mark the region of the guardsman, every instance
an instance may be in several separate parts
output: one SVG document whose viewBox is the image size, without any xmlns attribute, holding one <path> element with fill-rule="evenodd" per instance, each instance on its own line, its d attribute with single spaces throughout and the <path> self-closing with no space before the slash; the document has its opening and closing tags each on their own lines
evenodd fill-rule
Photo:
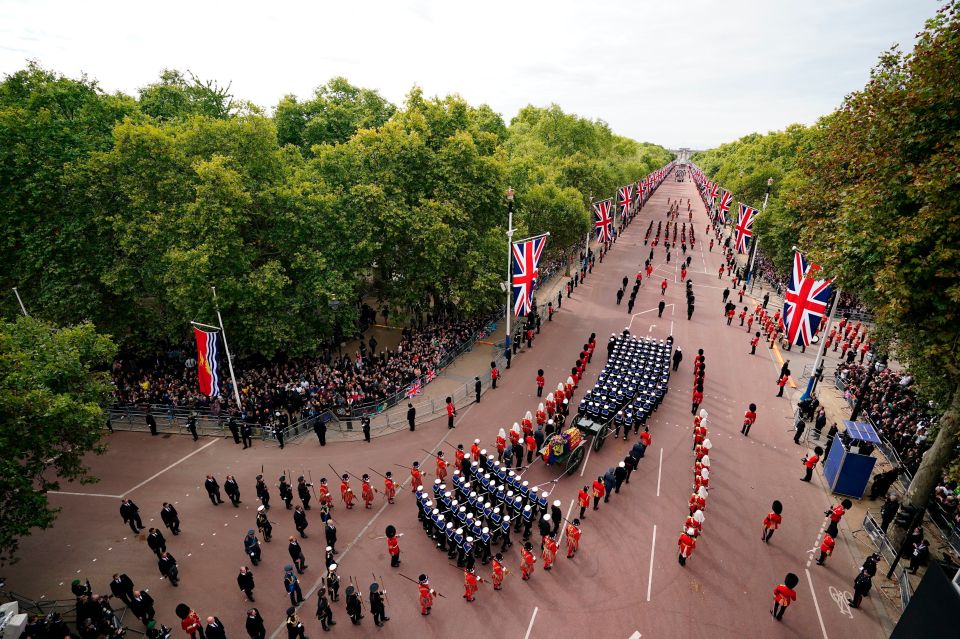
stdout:
<svg viewBox="0 0 960 639">
<path fill-rule="evenodd" d="M 599 475 L 597 479 L 593 482 L 592 486 L 593 506 L 593 510 L 598 510 L 600 500 L 605 497 L 606 491 L 603 481 L 603 477 Z"/>
<path fill-rule="evenodd" d="M 395 484 L 392 478 L 392 473 L 386 470 L 384 478 L 385 495 L 389 504 L 395 504 L 395 499 L 396 489 Z"/>
<path fill-rule="evenodd" d="M 556 559 L 556 555 L 558 550 L 558 545 L 554 536 L 553 535 L 549 535 L 544 538 L 544 544 L 542 553 L 542 557 L 544 562 L 544 570 L 548 571 L 552 569 L 552 566 Z"/>
<path fill-rule="evenodd" d="M 347 509 L 352 509 L 355 500 L 355 496 L 350 485 L 348 474 L 344 473 L 341 478 L 341 482 L 340 489 L 342 501 L 344 502 Z"/>
<path fill-rule="evenodd" d="M 318 489 L 320 503 L 325 505 L 330 509 L 334 508 L 332 496 L 330 494 L 327 479 L 323 476 L 320 481 L 320 485 Z"/>
<path fill-rule="evenodd" d="M 776 587 L 773 592 L 774 598 L 774 607 L 770 611 L 776 620 L 782 620 L 782 616 L 789 605 L 797 599 L 796 591 L 794 590 L 799 582 L 799 577 L 792 573 L 788 573 L 785 577 L 784 582 Z"/>
<path fill-rule="evenodd" d="M 538 369 L 536 378 L 537 392 L 537 397 L 542 397 L 544 385 L 545 385 L 544 370 L 542 369 Z"/>
<path fill-rule="evenodd" d="M 492 361 L 490 364 L 490 375 L 491 379 L 492 389 L 496 389 L 498 379 L 500 374 L 495 362 Z"/>
<path fill-rule="evenodd" d="M 475 439 L 472 445 L 470 450 L 471 458 L 475 461 L 479 459 L 481 454 L 480 445 L 480 439 Z"/>
<path fill-rule="evenodd" d="M 269 511 L 269 500 L 270 498 L 268 488 L 264 480 L 262 475 L 256 475 L 256 493 L 262 504 Z"/>
<path fill-rule="evenodd" d="M 826 558 L 831 555 L 835 546 L 835 538 L 828 532 L 826 532 L 821 543 L 819 548 L 820 552 L 820 555 L 816 563 L 821 566 L 825 564 Z"/>
<path fill-rule="evenodd" d="M 400 553 L 399 538 L 396 529 L 393 525 L 388 525 L 386 528 L 387 546 L 388 552 L 391 557 L 391 567 L 399 567 L 400 563 Z"/>
<path fill-rule="evenodd" d="M 533 430 L 533 417 L 532 412 L 528 410 L 525 415 L 521 422 L 522 433 L 523 437 L 532 434 Z"/>
<path fill-rule="evenodd" d="M 545 408 L 544 403 L 540 402 L 538 406 L 535 417 L 537 426 L 542 428 L 545 425 L 548 418 Z"/>
<path fill-rule="evenodd" d="M 585 485 L 579 490 L 577 499 L 580 510 L 580 518 L 585 518 L 586 511 L 590 504 L 590 496 L 588 491 L 588 487 Z"/>
<path fill-rule="evenodd" d="M 507 444 L 507 435 L 505 429 L 500 428 L 496 440 L 497 458 L 499 462 L 503 462 L 504 454 Z"/>
<path fill-rule="evenodd" d="M 299 476 L 297 490 L 298 496 L 302 503 L 305 510 L 310 510 L 310 504 L 311 496 L 309 488 L 312 487 L 312 483 L 307 482 L 303 476 Z"/>
<path fill-rule="evenodd" d="M 549 393 L 545 400 L 545 406 L 548 418 L 552 418 L 556 409 L 556 402 L 553 393 Z"/>
<path fill-rule="evenodd" d="M 553 394 L 556 405 L 558 407 L 562 405 L 563 401 L 566 397 L 565 388 L 563 383 L 558 383 L 557 387 Z"/>
<path fill-rule="evenodd" d="M 265 511 L 267 506 L 262 505 L 258 507 L 258 513 L 256 519 L 256 524 L 258 529 L 264 535 L 264 541 L 269 542 L 271 541 L 272 531 L 272 526 Z"/>
<path fill-rule="evenodd" d="M 581 535 L 580 522 L 579 518 L 575 518 L 572 523 L 568 523 L 566 527 L 566 541 L 567 559 L 573 559 L 579 547 Z"/>
<path fill-rule="evenodd" d="M 838 536 L 838 525 L 846 511 L 852 507 L 852 502 L 848 499 L 844 499 L 843 501 L 835 505 L 823 514 L 831 519 L 826 530 L 827 534 L 835 538 Z"/>
<path fill-rule="evenodd" d="M 494 590 L 502 590 L 502 584 L 506 574 L 509 574 L 509 570 L 505 569 L 503 562 L 503 555 L 499 552 L 493 557 L 492 570 L 492 582 Z"/>
<path fill-rule="evenodd" d="M 426 574 L 420 574 L 418 580 L 418 585 L 419 601 L 421 609 L 421 615 L 426 616 L 430 614 L 434 600 L 434 595 L 438 594 L 430 587 L 428 578 Z"/>
<path fill-rule="evenodd" d="M 763 522 L 762 542 L 768 543 L 773 534 L 782 522 L 782 503 L 775 499 L 772 504 L 771 512 L 766 515 Z"/>
<path fill-rule="evenodd" d="M 536 559 L 532 551 L 533 546 L 531 542 L 526 542 L 521 552 L 521 574 L 523 580 L 529 580 L 534 571 L 534 566 Z"/>
<path fill-rule="evenodd" d="M 462 472 L 463 470 L 463 461 L 465 457 L 465 453 L 463 444 L 458 444 L 455 454 L 455 469 Z"/>
<path fill-rule="evenodd" d="M 423 483 L 423 477 L 422 473 L 420 469 L 420 465 L 418 461 L 414 461 L 411 468 L 410 473 L 412 481 L 412 492 L 416 492 L 418 487 L 421 487 Z"/>
<path fill-rule="evenodd" d="M 464 571 L 464 580 L 465 592 L 463 596 L 467 602 L 473 602 L 475 599 L 474 595 L 478 591 L 479 587 L 478 583 L 484 580 L 478 578 L 473 568 L 466 568 Z"/>
<path fill-rule="evenodd" d="M 702 532 L 702 526 L 703 512 L 698 510 L 689 516 L 685 521 L 682 530 L 693 529 L 695 534 L 692 536 L 695 538 L 699 537 Z"/>
<path fill-rule="evenodd" d="M 374 500 L 374 490 L 370 484 L 370 479 L 368 474 L 363 474 L 362 479 L 361 496 L 365 506 L 365 509 L 370 509 Z"/>
<path fill-rule="evenodd" d="M 287 481 L 285 475 L 280 475 L 278 488 L 281 499 L 285 504 L 287 509 L 291 511 L 292 507 L 293 493 L 291 487 Z"/>
<path fill-rule="evenodd" d="M 680 565 L 685 566 L 686 561 L 692 554 L 696 546 L 695 535 L 696 537 L 696 531 L 691 528 L 682 533 L 678 541 L 679 552 L 678 559 Z"/>
<path fill-rule="evenodd" d="M 446 478 L 447 474 L 447 462 L 443 458 L 444 454 L 443 451 L 438 451 L 436 454 L 436 479 L 442 482 Z"/>
</svg>

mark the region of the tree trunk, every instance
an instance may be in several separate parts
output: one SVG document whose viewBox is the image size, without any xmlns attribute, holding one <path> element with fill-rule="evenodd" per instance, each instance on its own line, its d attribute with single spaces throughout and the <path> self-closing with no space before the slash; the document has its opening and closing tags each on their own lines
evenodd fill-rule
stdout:
<svg viewBox="0 0 960 639">
<path fill-rule="evenodd" d="M 937 435 L 930 449 L 924 454 L 920 465 L 909 486 L 903 501 L 904 505 L 925 508 L 937 483 L 941 480 L 944 469 L 952 461 L 960 432 L 960 390 L 955 389 L 950 403 L 940 419 Z M 901 539 L 906 532 L 895 528 L 894 537 Z"/>
</svg>

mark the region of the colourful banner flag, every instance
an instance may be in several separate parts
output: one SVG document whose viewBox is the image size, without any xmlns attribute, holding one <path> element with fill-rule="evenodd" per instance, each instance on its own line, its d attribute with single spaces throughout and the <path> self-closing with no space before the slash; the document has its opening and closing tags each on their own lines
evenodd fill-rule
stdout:
<svg viewBox="0 0 960 639">
<path fill-rule="evenodd" d="M 217 354 L 218 350 L 217 339 L 218 332 L 212 331 L 204 331 L 194 327 L 197 346 L 197 372 L 200 393 L 212 397 L 219 394 L 220 380 L 218 370 Z"/>
</svg>

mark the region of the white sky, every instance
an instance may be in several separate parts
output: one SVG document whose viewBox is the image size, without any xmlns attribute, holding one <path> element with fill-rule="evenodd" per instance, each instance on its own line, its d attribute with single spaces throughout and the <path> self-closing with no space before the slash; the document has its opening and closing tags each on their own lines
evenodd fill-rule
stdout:
<svg viewBox="0 0 960 639">
<path fill-rule="evenodd" d="M 779 129 L 793 122 L 810 123 L 837 107 L 845 94 L 863 86 L 879 54 L 896 42 L 909 51 L 914 37 L 940 4 L 934 0 L 637 0 L 545 1 L 531 0 L 464 2 L 459 0 L 215 1 L 0 0 L 0 74 L 15 72 L 29 59 L 69 76 L 85 72 L 107 89 L 135 94 L 137 88 L 153 82 L 164 67 L 191 70 L 202 78 L 232 83 L 235 96 L 272 108 L 285 93 L 305 97 L 331 77 L 341 74 L 357 85 L 376 89 L 398 105 L 414 83 L 430 95 L 460 94 L 473 104 L 488 103 L 509 121 L 523 105 L 557 103 L 566 111 L 607 121 L 616 133 L 672 147 L 708 148 L 751 132 Z"/>
</svg>

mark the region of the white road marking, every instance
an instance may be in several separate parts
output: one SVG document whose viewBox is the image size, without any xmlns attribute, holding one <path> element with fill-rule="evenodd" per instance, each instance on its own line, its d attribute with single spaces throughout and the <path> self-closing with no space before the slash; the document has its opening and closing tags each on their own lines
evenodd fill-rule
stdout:
<svg viewBox="0 0 960 639">
<path fill-rule="evenodd" d="M 651 554 L 649 571 L 648 575 L 647 602 L 650 602 L 652 590 L 652 582 L 654 562 L 654 556 L 656 537 L 656 525 L 653 526 L 653 537 L 651 547 Z"/>
<path fill-rule="evenodd" d="M 527 630 L 525 634 L 524 639 L 529 639 L 532 629 L 535 620 L 538 612 L 538 607 L 535 607 L 532 614 Z"/>
<path fill-rule="evenodd" d="M 838 606 L 841 613 L 853 620 L 853 614 L 850 608 L 849 600 L 852 599 L 852 594 L 848 591 L 841 591 L 830 585 L 829 592 L 831 597 Z"/>
<path fill-rule="evenodd" d="M 828 637 L 821 612 L 819 606 L 813 584 L 811 575 L 809 569 L 805 567 L 805 571 L 810 589 L 810 593 L 813 600 L 821 629 L 824 639 L 828 639 Z"/>
<path fill-rule="evenodd" d="M 634 631 L 634 633 L 627 639 L 639 639 L 643 636 L 642 635 L 639 631 Z"/>
<path fill-rule="evenodd" d="M 133 492 L 151 481 L 167 471 L 173 468 L 194 455 L 215 444 L 221 440 L 217 438 L 211 441 L 174 462 L 145 480 L 126 491 L 120 496 L 123 497 Z"/>
<path fill-rule="evenodd" d="M 588 448 L 587 453 L 582 466 L 581 470 L 580 477 L 583 477 L 589 458 L 591 452 L 593 448 L 591 444 Z"/>
<path fill-rule="evenodd" d="M 570 520 L 570 514 L 576 502 L 576 499 L 572 499 L 567 511 L 565 518 L 569 523 Z M 558 549 L 561 544 L 564 535 L 566 530 L 566 526 L 562 526 L 562 528 L 557 540 Z"/>
<path fill-rule="evenodd" d="M 119 499 L 122 498 L 122 495 L 101 494 L 97 493 L 92 493 L 72 492 L 51 490 L 47 492 L 50 494 L 68 495 L 79 496 L 102 497 Z"/>
<path fill-rule="evenodd" d="M 661 478 L 662 469 L 663 451 L 663 447 L 661 447 L 660 453 L 660 457 L 658 470 L 658 474 L 657 491 L 656 496 L 658 497 L 660 496 Z"/>
</svg>

